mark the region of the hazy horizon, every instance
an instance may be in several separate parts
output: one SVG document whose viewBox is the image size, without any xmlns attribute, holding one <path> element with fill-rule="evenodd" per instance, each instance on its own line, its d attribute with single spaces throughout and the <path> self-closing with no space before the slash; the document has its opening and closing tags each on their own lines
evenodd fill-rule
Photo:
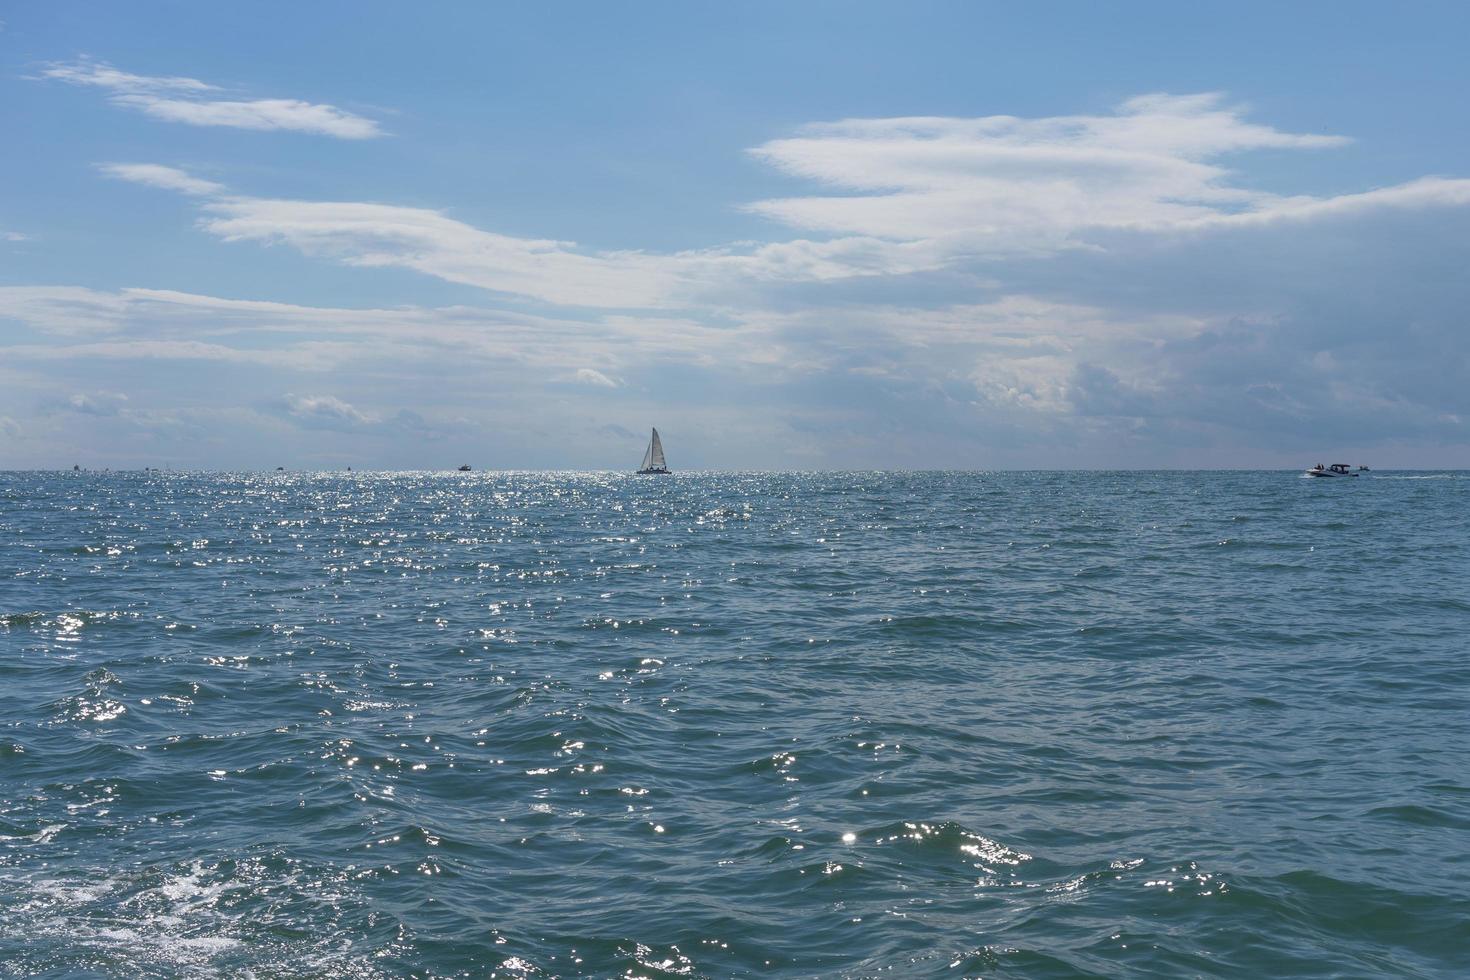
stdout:
<svg viewBox="0 0 1470 980">
<path fill-rule="evenodd" d="M 1080 467 L 976 468 L 826 468 L 820 469 L 702 468 L 673 470 L 667 475 L 749 475 L 850 474 L 903 475 L 928 473 L 973 474 L 1056 473 L 1178 473 L 1201 472 L 1237 473 L 1299 473 L 1308 467 L 1223 467 L 1131 467 L 1095 468 Z M 394 475 L 411 474 L 463 476 L 455 466 L 392 468 L 346 467 L 332 468 L 284 467 L 225 468 L 141 467 L 89 467 L 73 464 L 79 467 L 45 467 L 0 469 L 0 473 L 61 473 L 80 472 L 129 474 L 149 472 L 226 475 L 230 474 L 371 475 Z M 470 474 L 495 475 L 602 475 L 638 477 L 631 469 L 580 467 L 541 468 L 495 467 L 474 467 Z M 1456 474 L 1470 472 L 1470 468 L 1440 467 L 1370 467 L 1368 473 L 1411 473 Z"/>
</svg>

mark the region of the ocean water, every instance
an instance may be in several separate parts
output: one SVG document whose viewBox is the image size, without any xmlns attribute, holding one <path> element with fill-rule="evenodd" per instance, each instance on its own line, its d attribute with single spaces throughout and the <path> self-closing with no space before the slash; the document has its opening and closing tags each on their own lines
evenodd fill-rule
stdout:
<svg viewBox="0 0 1470 980">
<path fill-rule="evenodd" d="M 1470 976 L 1470 475 L 1378 472 L 1355 480 L 1304 480 L 1294 473 L 1120 473 L 716 474 L 647 478 L 608 474 L 0 474 L 0 974 L 20 976 L 437 977 Z"/>
</svg>

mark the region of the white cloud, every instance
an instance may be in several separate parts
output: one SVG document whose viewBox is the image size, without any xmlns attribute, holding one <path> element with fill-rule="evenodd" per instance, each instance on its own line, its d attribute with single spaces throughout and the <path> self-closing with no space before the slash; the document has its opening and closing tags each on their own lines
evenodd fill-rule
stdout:
<svg viewBox="0 0 1470 980">
<path fill-rule="evenodd" d="M 0 240 L 17 243 L 30 240 L 30 236 L 20 232 L 12 231 L 0 231 Z"/>
<path fill-rule="evenodd" d="M 327 395 L 314 395 L 302 396 L 287 394 L 283 399 L 290 414 L 300 419 L 321 420 L 361 425 L 371 424 L 377 420 L 361 412 L 351 405 L 333 396 Z"/>
<path fill-rule="evenodd" d="M 622 308 L 669 308 L 707 303 L 712 293 L 736 283 L 820 282 L 933 268 L 939 258 L 926 243 L 887 242 L 852 237 L 829 242 L 800 241 L 688 251 L 663 255 L 634 251 L 578 252 L 575 243 L 510 236 L 481 230 L 434 210 L 363 202 L 321 202 L 228 195 L 223 187 L 165 166 L 130 164 L 107 166 L 106 173 L 123 179 L 204 196 L 202 227 L 225 240 L 289 245 L 304 253 L 362 267 L 402 266 L 452 282 L 531 297 L 559 305 Z"/>
<path fill-rule="evenodd" d="M 1427 177 L 1390 187 L 1326 198 L 1304 196 L 1279 198 L 1268 208 L 1238 213 L 1210 215 L 1181 223 L 1184 228 L 1262 225 L 1274 222 L 1336 217 L 1378 209 L 1415 209 L 1470 205 L 1470 179 Z"/>
<path fill-rule="evenodd" d="M 321 362 L 308 355 L 308 351 L 323 345 L 300 345 L 259 350 L 195 341 L 130 339 L 126 340 L 54 345 L 32 344 L 0 346 L 0 353 L 14 361 L 74 361 L 85 359 L 140 361 L 208 361 L 226 363 L 253 364 L 307 371 L 324 370 L 351 358 L 350 346 L 337 349 L 337 360 Z"/>
<path fill-rule="evenodd" d="M 1218 161 L 1222 156 L 1254 150 L 1321 149 L 1345 145 L 1345 137 L 1289 133 L 1244 121 L 1241 108 L 1225 106 L 1218 94 L 1182 96 L 1152 95 L 1130 99 L 1108 116 L 853 119 L 808 127 L 801 136 L 764 143 L 751 153 L 784 172 L 851 193 L 766 200 L 749 205 L 751 211 L 806 230 L 932 242 L 951 257 L 1040 253 L 1090 244 L 1093 233 L 1113 229 L 1156 231 L 1307 218 L 1371 207 L 1455 206 L 1470 203 L 1470 180 L 1424 179 L 1389 188 L 1334 197 L 1282 196 L 1233 184 L 1236 174 Z"/>
<path fill-rule="evenodd" d="M 74 84 L 98 87 L 114 92 L 173 92 L 200 93 L 218 91 L 218 87 L 187 77 L 141 76 L 121 71 L 104 62 L 83 59 L 73 63 L 53 63 L 41 72 L 42 77 L 55 79 Z"/>
<path fill-rule="evenodd" d="M 90 394 L 84 393 L 74 393 L 62 402 L 61 407 L 68 411 L 84 415 L 103 417 L 116 416 L 128 401 L 128 396 L 122 393 L 103 391 Z"/>
<path fill-rule="evenodd" d="M 618 253 L 590 256 L 574 252 L 570 243 L 519 238 L 483 231 L 431 210 L 359 202 L 317 202 L 234 197 L 210 201 L 202 227 L 225 240 L 288 244 L 309 255 L 333 258 L 346 264 L 368 267 L 403 266 L 451 281 L 573 305 L 652 306 L 663 304 L 677 283 L 666 263 L 639 253 Z"/>
<path fill-rule="evenodd" d="M 619 385 L 606 375 L 594 369 L 588 368 L 579 368 L 574 375 L 575 380 L 580 383 L 608 388 L 615 388 Z"/>
<path fill-rule="evenodd" d="M 338 397 L 331 395 L 307 395 L 287 394 L 269 409 L 303 430 L 326 430 L 344 433 L 384 436 L 406 435 L 418 440 L 438 440 L 448 431 L 463 427 L 458 421 L 432 423 L 417 412 L 405 409 L 386 415 L 365 411 Z"/>
<path fill-rule="evenodd" d="M 103 333 L 118 329 L 124 321 L 127 302 L 122 295 L 80 287 L 55 286 L 0 286 L 0 318 L 18 321 L 45 333 L 63 335 L 79 335 Z"/>
<path fill-rule="evenodd" d="M 652 316 L 561 319 L 465 307 L 370 309 L 312 307 L 264 301 L 228 299 L 166 290 L 126 289 L 115 292 L 63 286 L 0 287 L 0 321 L 13 320 L 42 335 L 45 342 L 0 346 L 0 360 L 54 360 L 71 358 L 174 359 L 263 364 L 302 371 L 320 371 L 377 361 L 406 370 L 410 366 L 443 363 L 489 368 L 534 366 L 543 376 L 570 376 L 590 361 L 615 369 L 651 356 L 674 357 L 691 362 L 767 362 L 774 358 L 764 326 L 714 327 L 692 320 Z"/>
<path fill-rule="evenodd" d="M 40 73 L 45 78 L 103 89 L 111 103 L 136 110 L 158 119 L 200 126 L 218 126 L 252 130 L 284 130 L 318 134 L 345 139 L 363 139 L 384 135 L 375 121 L 326 104 L 316 104 L 294 99 L 269 99 L 239 100 L 218 98 L 219 87 L 188 77 L 143 76 L 124 72 L 100 61 L 82 60 L 74 63 L 52 63 Z"/>
<path fill-rule="evenodd" d="M 366 139 L 383 135 L 376 122 L 326 104 L 314 104 L 292 99 L 265 99 L 248 101 L 164 99 L 149 95 L 120 95 L 113 98 L 116 103 L 138 109 L 158 119 L 200 126 L 215 126 L 254 130 L 291 130 L 330 136 L 343 139 Z"/>
<path fill-rule="evenodd" d="M 1112 115 L 1045 118 L 851 120 L 815 128 L 757 151 L 785 172 L 821 183 L 818 196 L 759 203 L 773 216 L 834 236 L 664 253 L 584 250 L 569 242 L 501 235 L 431 209 L 368 202 L 291 200 L 246 196 L 173 167 L 109 163 L 109 175 L 194 196 L 204 231 L 229 241 L 282 245 L 348 266 L 409 268 L 440 279 L 590 310 L 538 315 L 465 306 L 358 309 L 304 306 L 145 289 L 0 288 L 0 315 L 23 323 L 34 335 L 0 351 L 0 372 L 73 391 L 104 387 L 121 359 L 142 379 L 177 370 L 149 361 L 186 358 L 200 377 L 232 379 L 273 426 L 307 442 L 329 429 L 368 442 L 434 429 L 402 404 L 438 419 L 468 419 L 533 453 L 579 425 L 594 449 L 622 422 L 631 433 L 671 415 L 731 449 L 720 465 L 1163 465 L 1209 462 L 1215 448 L 1245 447 L 1223 462 L 1260 462 L 1256 449 L 1419 439 L 1469 447 L 1463 308 L 1470 302 L 1465 227 L 1470 181 L 1437 176 L 1349 194 L 1281 196 L 1254 189 L 1244 151 L 1301 152 L 1340 146 L 1342 139 L 1256 126 L 1214 97 L 1132 99 Z M 299 393 L 262 408 L 256 364 Z M 0 410 L 32 424 L 8 402 L 0 384 Z M 154 397 L 141 380 L 133 404 Z M 528 420 L 525 404 L 546 405 Z"/>
<path fill-rule="evenodd" d="M 1343 136 L 1289 133 L 1251 122 L 1216 94 L 1142 96 L 1126 101 L 1110 116 L 854 119 L 810 126 L 798 137 L 772 141 L 752 150 L 758 158 L 793 176 L 814 180 L 838 193 L 766 200 L 748 205 L 749 210 L 830 239 L 728 245 L 663 254 L 631 250 L 588 252 L 567 241 L 523 238 L 476 228 L 437 210 L 377 203 L 272 199 L 183 186 L 188 175 L 168 178 L 202 197 L 202 227 L 225 240 L 280 244 L 348 265 L 409 268 L 437 278 L 568 306 L 659 309 L 740 305 L 764 288 L 973 269 L 981 262 L 1106 246 L 1106 235 L 1122 232 L 1155 234 L 1292 220 L 1303 221 L 1368 209 L 1445 207 L 1470 204 L 1470 179 L 1429 178 L 1360 193 L 1326 197 L 1277 195 L 1245 186 L 1221 160 L 1227 155 L 1260 150 L 1316 150 L 1342 146 Z M 159 174 L 115 174 L 166 187 Z"/>
<path fill-rule="evenodd" d="M 618 462 L 600 429 L 619 422 L 632 429 L 673 416 L 711 446 L 705 460 L 722 465 L 1162 465 L 1206 462 L 1217 446 L 1316 446 L 1321 441 L 1433 438 L 1466 444 L 1465 352 L 1455 334 L 1462 302 L 1450 295 L 1416 311 L 1404 329 L 1364 333 L 1343 322 L 1320 323 L 1284 312 L 1275 318 L 1130 310 L 1004 293 L 989 301 L 933 307 L 868 304 L 745 314 L 721 328 L 649 315 L 560 320 L 457 307 L 350 310 L 141 290 L 109 292 L 56 288 L 48 299 L 33 286 L 19 297 L 38 342 L 0 348 L 0 363 L 15 381 L 34 390 L 88 391 L 125 382 L 130 401 L 108 423 L 135 424 L 189 407 L 259 405 L 260 364 L 290 381 L 295 393 L 262 406 L 268 417 L 324 452 L 346 450 L 321 435 L 330 432 L 408 447 L 415 438 L 453 438 L 443 419 L 474 419 L 480 433 L 518 431 L 525 445 L 498 455 L 510 465 Z M 1381 284 L 1351 276 L 1333 283 L 1365 322 L 1379 322 L 1403 306 L 1400 294 L 1375 299 Z M 7 415 L 42 428 L 70 417 L 78 425 L 107 405 L 92 393 L 88 400 L 36 421 L 1 403 Z M 169 406 L 177 366 L 150 361 L 190 358 L 190 374 L 207 380 Z M 564 446 L 572 438 L 587 456 L 527 457 L 538 440 Z M 242 423 L 236 437 L 275 453 L 263 429 Z M 1287 273 L 1292 280 L 1311 279 L 1312 250 L 1290 246 L 1307 264 Z M 1094 253 L 1081 253 L 1062 273 L 1097 279 L 1075 263 L 1095 261 Z M 14 313 L 8 290 L 0 289 L 0 317 Z M 1232 233 L 1278 236 L 1277 225 Z M 548 399 L 547 381 L 573 381 Z M 527 425 L 526 403 L 547 404 Z M 405 449 L 404 465 L 425 465 L 425 459 Z M 615 401 L 598 376 L 620 386 Z M 216 423 L 200 419 L 200 439 Z M 53 314 L 67 333 L 48 330 Z M 122 373 L 108 362 L 130 360 Z"/>
<path fill-rule="evenodd" d="M 104 174 L 128 181 L 162 189 L 171 190 L 193 196 L 205 196 L 224 192 L 224 186 L 218 183 L 195 177 L 180 169 L 156 164 L 134 164 L 115 163 L 98 165 L 98 169 Z"/>
<path fill-rule="evenodd" d="M 917 270 L 936 264 L 925 243 L 895 243 L 855 237 L 829 242 L 796 241 L 741 248 L 732 247 L 659 254 L 636 251 L 579 252 L 575 243 L 514 237 L 478 229 L 433 210 L 371 203 L 280 200 L 236 196 L 209 201 L 202 227 L 225 240 L 288 244 L 305 253 L 363 267 L 402 266 L 449 281 L 531 297 L 558 305 L 627 308 L 681 307 L 707 302 L 710 291 L 741 282 L 816 282 Z"/>
</svg>

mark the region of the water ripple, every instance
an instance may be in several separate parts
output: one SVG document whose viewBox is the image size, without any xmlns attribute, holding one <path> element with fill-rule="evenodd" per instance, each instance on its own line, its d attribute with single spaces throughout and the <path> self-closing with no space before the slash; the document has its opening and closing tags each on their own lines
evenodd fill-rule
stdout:
<svg viewBox="0 0 1470 980">
<path fill-rule="evenodd" d="M 1373 474 L 1343 487 L 1276 473 L 722 474 L 647 480 L 609 474 L 0 474 L 0 962 L 19 975 L 375 976 L 1452 976 L 1469 974 L 1470 666 L 1464 659 L 1470 568 L 1470 482 L 1461 474 Z"/>
</svg>

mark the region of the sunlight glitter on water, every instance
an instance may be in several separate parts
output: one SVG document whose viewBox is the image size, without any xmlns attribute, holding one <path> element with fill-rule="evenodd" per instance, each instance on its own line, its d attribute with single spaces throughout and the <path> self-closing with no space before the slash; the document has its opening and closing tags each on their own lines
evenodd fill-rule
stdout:
<svg viewBox="0 0 1470 980">
<path fill-rule="evenodd" d="M 1470 569 L 1467 480 L 1363 480 L 1350 497 L 1276 474 L 1215 475 L 1207 495 L 1188 474 L 684 474 L 655 485 L 611 474 L 478 474 L 463 480 L 434 475 L 4 475 L 0 490 L 0 877 L 0 953 L 21 972 L 237 975 L 992 975 L 1245 975 L 1300 962 L 1338 973 L 1444 974 L 1462 952 L 1450 936 L 1470 917 L 1461 882 L 1470 737 L 1459 582 Z M 1351 568 L 1312 560 L 1304 546 L 1348 535 L 1375 560 Z"/>
</svg>

